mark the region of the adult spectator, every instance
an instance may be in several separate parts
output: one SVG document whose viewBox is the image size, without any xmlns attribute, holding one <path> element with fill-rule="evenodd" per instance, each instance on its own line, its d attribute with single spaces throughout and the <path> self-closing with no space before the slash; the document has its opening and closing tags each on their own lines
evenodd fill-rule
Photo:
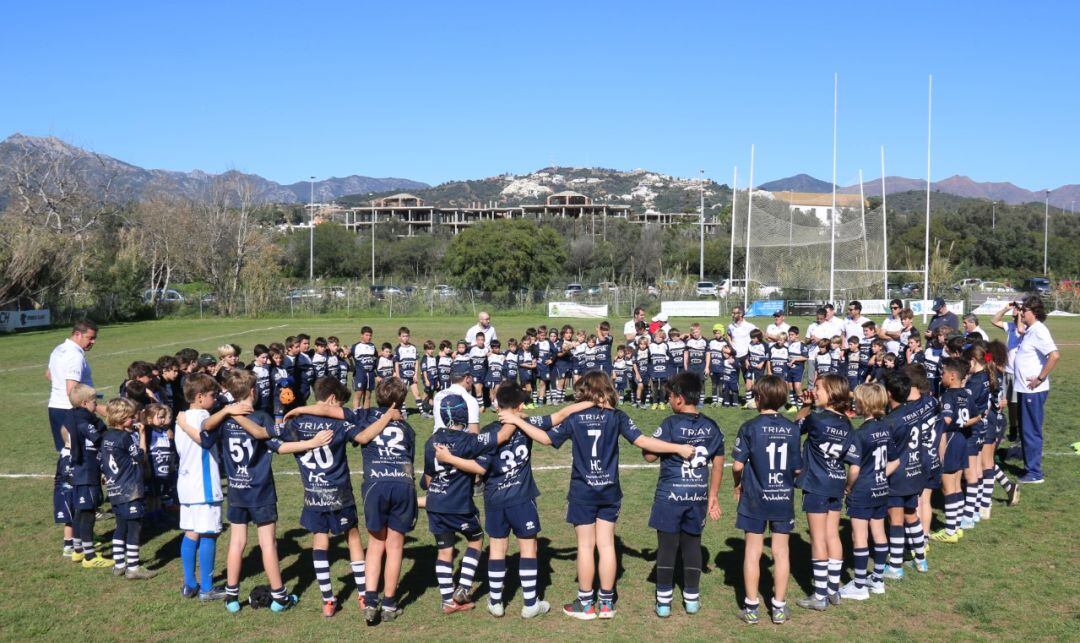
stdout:
<svg viewBox="0 0 1080 643">
<path fill-rule="evenodd" d="M 48 405 L 48 416 L 55 448 L 58 452 L 64 445 L 60 432 L 72 407 L 69 398 L 70 390 L 78 383 L 93 387 L 91 369 L 85 358 L 85 352 L 91 350 L 96 342 L 98 328 L 94 322 L 87 320 L 79 320 L 73 326 L 71 335 L 51 352 L 45 377 L 52 383 Z"/>
<path fill-rule="evenodd" d="M 848 316 L 844 321 L 844 331 L 845 341 L 853 337 L 859 338 L 861 340 L 863 336 L 863 324 L 872 320 L 862 315 L 862 305 L 859 300 L 850 301 L 847 307 Z"/>
<path fill-rule="evenodd" d="M 1020 438 L 1026 473 L 1018 482 L 1032 484 L 1041 484 L 1044 480 L 1044 473 L 1042 468 L 1044 407 L 1050 386 L 1048 377 L 1057 364 L 1060 354 L 1044 322 L 1047 316 L 1043 301 L 1038 296 L 1028 296 L 1020 309 L 1021 319 L 1026 327 L 1014 357 L 1013 370 L 1013 383 L 1018 396 L 1018 403 L 1020 414 Z"/>
<path fill-rule="evenodd" d="M 889 302 L 890 314 L 884 319 L 878 330 L 878 336 L 886 342 L 886 348 L 887 352 L 897 355 L 901 354 L 901 349 L 903 341 L 901 336 L 904 326 L 900 316 L 903 309 L 903 302 L 899 299 L 894 299 Z"/>
<path fill-rule="evenodd" d="M 633 312 L 633 318 L 624 324 L 624 338 L 629 342 L 634 341 L 637 336 L 637 331 L 636 326 L 638 322 L 645 323 L 645 309 L 642 307 L 636 307 Z"/>
<path fill-rule="evenodd" d="M 835 316 L 835 307 L 830 302 L 823 307 L 824 313 L 823 319 L 819 323 L 815 331 L 815 339 L 831 339 L 837 336 L 845 337 L 845 328 L 844 321 Z"/>
<path fill-rule="evenodd" d="M 816 382 L 816 360 L 818 353 L 818 349 L 817 342 L 822 339 L 824 330 L 822 326 L 825 320 L 826 312 L 826 307 L 819 307 L 816 312 L 816 317 L 815 321 L 809 324 L 806 330 L 806 336 L 809 347 L 807 354 L 808 358 L 806 368 L 811 386 Z"/>
<path fill-rule="evenodd" d="M 972 334 L 977 334 L 981 336 L 984 341 L 989 341 L 988 334 L 983 329 L 979 327 L 979 321 L 976 315 L 969 313 L 962 318 L 964 336 L 968 336 Z"/>
<path fill-rule="evenodd" d="M 786 340 L 790 325 L 785 322 L 785 312 L 782 310 L 778 310 L 773 313 L 774 321 L 768 325 L 765 332 L 766 338 L 771 344 L 782 340 Z"/>
<path fill-rule="evenodd" d="M 752 330 L 756 329 L 756 326 L 744 318 L 744 309 L 740 306 L 735 306 L 732 310 L 732 322 L 728 325 L 727 334 L 727 338 L 735 353 L 736 361 L 741 365 L 749 350 L 750 340 L 750 334 Z"/>
<path fill-rule="evenodd" d="M 451 375 L 451 385 L 447 388 L 439 391 L 434 397 L 432 402 L 434 430 L 447 428 L 447 418 L 462 417 L 461 409 L 454 410 L 450 407 L 464 405 L 464 417 L 466 421 L 466 429 L 474 433 L 479 430 L 480 411 L 479 404 L 473 392 L 473 379 L 471 373 L 466 372 L 462 374 L 455 373 Z"/>
<path fill-rule="evenodd" d="M 490 346 L 492 341 L 497 339 L 497 333 L 491 322 L 489 313 L 485 311 L 481 311 L 478 316 L 478 323 L 469 328 L 465 336 L 466 343 L 471 347 L 476 345 L 476 336 L 482 334 L 486 337 L 485 346 Z"/>
<path fill-rule="evenodd" d="M 932 307 L 935 314 L 930 320 L 928 327 L 925 333 L 925 338 L 928 340 L 933 337 L 938 327 L 948 327 L 955 331 L 960 329 L 959 320 L 955 314 L 948 310 L 947 304 L 943 298 L 939 297 L 934 300 Z"/>
<path fill-rule="evenodd" d="M 665 313 L 659 313 L 651 319 L 652 323 L 649 326 L 650 335 L 654 335 L 658 330 L 664 332 L 665 336 L 670 332 L 671 328 L 670 324 L 668 322 L 668 315 Z"/>
<path fill-rule="evenodd" d="M 1016 442 L 1019 437 L 1019 413 L 1017 393 L 1013 378 L 1013 371 L 1015 360 L 1015 355 L 1020 344 L 1025 327 L 1020 317 L 1020 303 L 1012 302 L 996 313 L 992 319 L 992 324 L 1006 333 L 1007 363 L 1005 371 L 1006 389 L 1006 397 L 1008 406 L 1009 426 L 1007 438 L 1010 442 Z M 1012 321 L 1004 322 L 1005 315 L 1011 313 Z"/>
</svg>

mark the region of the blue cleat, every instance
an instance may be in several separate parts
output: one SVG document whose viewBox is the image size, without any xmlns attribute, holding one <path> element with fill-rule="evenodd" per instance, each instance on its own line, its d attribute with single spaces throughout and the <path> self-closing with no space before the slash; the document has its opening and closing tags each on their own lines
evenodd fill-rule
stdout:
<svg viewBox="0 0 1080 643">
<path fill-rule="evenodd" d="M 670 604 L 665 604 L 657 603 L 655 606 L 655 612 L 658 617 L 662 618 L 666 618 L 670 616 L 672 611 Z"/>
</svg>

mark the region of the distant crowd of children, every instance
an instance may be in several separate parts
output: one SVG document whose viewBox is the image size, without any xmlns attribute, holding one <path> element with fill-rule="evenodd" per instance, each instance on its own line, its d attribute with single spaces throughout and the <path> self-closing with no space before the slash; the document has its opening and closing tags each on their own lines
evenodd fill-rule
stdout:
<svg viewBox="0 0 1080 643">
<path fill-rule="evenodd" d="M 695 322 L 685 335 L 675 328 L 639 329 L 634 341 L 615 347 L 607 321 L 590 333 L 570 327 L 529 329 L 520 339 L 466 342 L 412 343 L 408 327 L 398 330 L 398 343 L 375 346 L 372 329 L 364 325 L 355 344 L 303 335 L 254 348 L 250 364 L 240 362 L 241 347 L 225 343 L 215 356 L 188 349 L 149 362 L 132 362 L 118 396 L 101 405 L 93 388 L 76 384 L 56 475 L 55 518 L 64 528 L 64 555 L 88 568 L 109 568 L 126 579 L 152 578 L 139 557 L 143 523 L 169 524 L 169 510 L 179 513 L 184 597 L 223 601 L 230 612 L 240 611 L 241 564 L 250 526 L 255 525 L 269 587 L 264 604 L 276 613 L 297 604 L 281 577 L 276 547 L 277 501 L 271 454 L 294 454 L 304 491 L 300 525 L 313 534 L 311 561 L 327 617 L 341 609 L 333 592 L 328 554 L 331 537 L 345 536 L 360 608 L 369 624 L 396 619 L 404 540 L 424 507 L 439 554 L 431 572 L 447 614 L 474 608 L 473 589 L 487 531 L 488 612 L 501 618 L 509 535 L 518 539 L 522 616 L 530 619 L 550 611 L 537 586 L 539 515 L 531 466 L 532 444 L 574 444 L 566 517 L 578 537 L 577 596 L 562 611 L 582 621 L 615 616 L 617 555 L 614 534 L 621 507 L 619 436 L 661 465 L 649 525 L 657 531 L 656 615 L 671 615 L 676 555 L 681 551 L 684 607 L 689 614 L 700 610 L 701 537 L 707 518 L 718 520 L 726 438 L 714 420 L 701 413 L 703 405 L 756 407 L 758 416 L 739 427 L 732 451 L 738 529 L 746 532 L 744 621 L 759 621 L 759 564 L 766 528 L 770 531 L 775 574 L 770 617 L 777 624 L 789 619 L 787 536 L 794 528 L 794 489 L 801 488 L 811 536 L 813 592 L 796 604 L 815 610 L 885 592 L 884 580 L 904 578 L 906 552 L 916 572 L 927 572 L 927 540 L 955 544 L 989 515 L 995 481 L 1005 488 L 1010 506 L 1018 502 L 1019 489 L 994 463 L 994 448 L 1003 436 L 1005 344 L 942 330 L 924 351 L 908 316 L 902 350 L 889 352 L 873 321 L 862 324 L 862 336 L 805 342 L 796 326 L 768 339 L 754 328 L 741 358 L 731 328 L 717 323 L 709 341 Z M 422 415 L 434 417 L 435 430 L 424 446 L 423 473 L 414 472 L 416 436 L 404 413 L 409 394 Z M 222 529 L 222 475 L 227 481 L 229 544 L 224 588 L 213 586 L 217 539 Z M 361 446 L 363 519 L 369 546 L 363 547 L 346 445 Z M 623 402 L 673 413 L 648 436 L 617 406 Z M 106 499 L 116 520 L 111 559 L 98 553 L 93 528 Z M 838 525 L 844 503 L 852 526 L 853 580 L 840 586 L 844 549 Z M 932 494 L 941 489 L 946 526 L 930 535 Z M 570 390 L 574 403 L 543 417 L 527 414 L 540 404 L 563 405 Z M 484 489 L 484 524 L 472 496 L 475 484 Z M 460 533 L 467 544 L 455 575 L 455 544 Z M 481 413 L 489 406 L 499 417 L 482 426 Z"/>
</svg>

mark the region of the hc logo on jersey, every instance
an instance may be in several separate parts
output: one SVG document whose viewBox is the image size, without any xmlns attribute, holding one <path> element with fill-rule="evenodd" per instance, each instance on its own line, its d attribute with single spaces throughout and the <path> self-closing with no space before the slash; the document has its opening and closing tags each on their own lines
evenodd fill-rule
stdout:
<svg viewBox="0 0 1080 643">
<path fill-rule="evenodd" d="M 238 465 L 236 468 L 236 477 L 248 477 L 248 467 L 245 465 Z"/>
<path fill-rule="evenodd" d="M 768 475 L 768 481 L 770 485 L 783 485 L 783 472 L 770 472 Z"/>
<path fill-rule="evenodd" d="M 320 472 L 318 473 L 314 473 L 310 475 L 310 482 L 313 484 L 320 484 L 324 485 L 327 484 L 324 473 Z"/>
<path fill-rule="evenodd" d="M 594 460 L 590 460 L 590 470 L 594 472 L 602 472 L 603 470 L 600 460 L 592 459 Z"/>
</svg>

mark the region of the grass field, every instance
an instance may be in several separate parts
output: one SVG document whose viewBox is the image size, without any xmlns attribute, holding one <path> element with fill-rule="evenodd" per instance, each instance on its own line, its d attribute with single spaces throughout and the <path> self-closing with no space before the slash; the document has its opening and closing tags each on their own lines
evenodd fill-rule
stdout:
<svg viewBox="0 0 1080 643">
<path fill-rule="evenodd" d="M 6 513 L 0 525 L 0 639 L 263 639 L 272 631 L 275 638 L 295 640 L 352 637 L 451 639 L 619 638 L 694 639 L 761 637 L 851 639 L 1076 639 L 1080 634 L 1080 553 L 1073 510 L 1080 497 L 1080 460 L 1068 446 L 1080 438 L 1075 419 L 1080 413 L 1080 320 L 1051 319 L 1049 326 L 1063 353 L 1047 406 L 1046 485 L 1025 487 L 1020 507 L 1005 508 L 1001 489 L 996 490 L 993 520 L 982 524 L 958 545 L 934 545 L 929 555 L 931 573 L 890 584 L 887 594 L 862 603 L 846 603 L 822 613 L 796 610 L 790 623 L 780 628 L 764 623 L 751 630 L 736 618 L 742 591 L 742 533 L 735 530 L 729 468 L 721 491 L 723 518 L 705 528 L 706 570 L 702 579 L 703 612 L 691 617 L 683 614 L 677 597 L 673 617 L 663 621 L 652 615 L 655 532 L 646 527 L 657 473 L 655 468 L 624 469 L 621 475 L 625 496 L 617 533 L 620 556 L 618 617 L 614 621 L 581 623 L 555 612 L 575 594 L 573 530 L 563 520 L 564 501 L 570 452 L 536 445 L 533 459 L 541 495 L 540 587 L 555 609 L 548 617 L 522 622 L 515 559 L 509 561 L 507 616 L 498 621 L 481 609 L 448 617 L 441 615 L 433 571 L 435 548 L 423 514 L 407 542 L 402 585 L 403 615 L 396 622 L 363 632 L 343 542 L 331 549 L 334 583 L 346 609 L 333 620 L 324 620 L 307 550 L 312 539 L 298 524 L 302 492 L 291 456 L 275 461 L 279 499 L 279 544 L 286 583 L 302 597 L 297 610 L 277 616 L 264 610 L 228 615 L 221 604 L 204 605 L 180 599 L 179 531 L 156 534 L 142 546 L 143 560 L 162 574 L 140 584 L 114 578 L 108 571 L 83 570 L 60 556 L 60 531 L 51 520 L 51 473 L 55 465 L 46 415 L 48 385 L 42 375 L 51 349 L 68 335 L 65 329 L 0 337 L 0 403 L 5 419 L 0 435 L 0 489 Z M 114 393 L 130 360 L 150 359 L 190 346 L 205 352 L 228 340 L 249 348 L 300 332 L 355 341 L 361 321 L 375 327 L 377 342 L 392 337 L 401 323 L 411 326 L 414 340 L 459 338 L 473 318 L 422 318 L 382 320 L 192 320 L 151 322 L 103 327 L 89 358 L 99 390 Z M 792 599 L 810 590 L 809 541 L 804 517 L 799 516 L 797 533 L 792 536 Z M 725 431 L 729 448 L 740 423 L 752 416 L 749 410 L 706 409 Z M 542 320 L 494 316 L 501 337 L 507 338 Z M 242 593 L 264 581 L 257 551 L 248 551 Z M 628 409 L 643 430 L 657 426 L 663 413 Z M 412 417 L 421 444 L 431 432 L 431 421 Z M 623 443 L 622 464 L 641 464 L 640 453 Z M 101 536 L 112 530 L 112 521 L 97 525 Z M 219 564 L 223 572 L 225 544 L 219 544 Z M 770 596 L 768 574 L 763 580 L 764 596 Z M 842 533 L 851 562 L 846 522 Z M 355 451 L 352 470 L 359 470 L 359 451 Z M 476 593 L 485 601 L 486 582 Z"/>
</svg>

